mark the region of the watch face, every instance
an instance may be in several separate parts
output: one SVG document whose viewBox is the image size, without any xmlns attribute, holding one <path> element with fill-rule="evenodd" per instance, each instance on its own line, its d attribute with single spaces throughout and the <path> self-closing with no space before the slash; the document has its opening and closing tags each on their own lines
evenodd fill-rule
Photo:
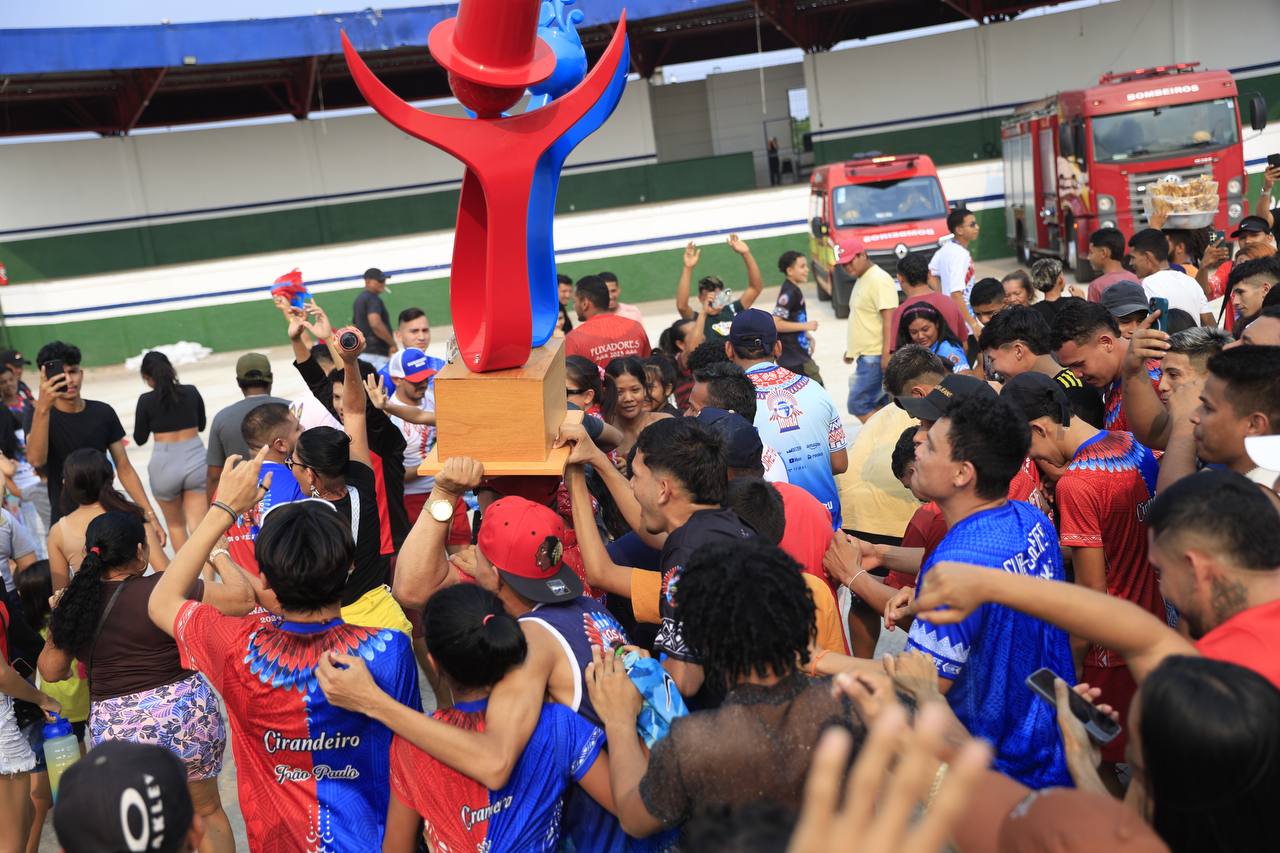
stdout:
<svg viewBox="0 0 1280 853">
<path fill-rule="evenodd" d="M 436 520 L 442 522 L 448 521 L 452 517 L 454 508 L 451 502 L 443 500 L 431 502 L 430 509 L 431 516 Z"/>
</svg>

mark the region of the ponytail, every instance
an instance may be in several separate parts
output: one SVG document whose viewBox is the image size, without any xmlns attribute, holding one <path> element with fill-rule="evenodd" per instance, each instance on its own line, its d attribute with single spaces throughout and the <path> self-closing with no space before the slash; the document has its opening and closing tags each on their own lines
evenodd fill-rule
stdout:
<svg viewBox="0 0 1280 853">
<path fill-rule="evenodd" d="M 527 644 L 518 622 L 506 612 L 497 596 L 475 585 L 456 585 L 437 591 L 427 602 L 423 612 L 426 647 L 442 670 L 458 685 L 471 688 L 485 688 L 497 683 L 511 669 L 523 663 L 527 652 Z"/>
<path fill-rule="evenodd" d="M 125 512 L 107 512 L 91 520 L 86 531 L 86 552 L 84 558 L 58 603 L 50 615 L 50 637 L 56 647 L 73 653 L 81 650 L 92 642 L 101 614 L 102 578 L 108 571 L 136 559 L 139 546 L 145 542 L 145 528 L 141 516 Z"/>
<path fill-rule="evenodd" d="M 153 350 L 144 355 L 141 365 L 141 375 L 153 381 L 160 400 L 165 405 L 174 403 L 177 398 L 178 381 L 176 371 L 171 362 L 163 352 Z"/>
</svg>

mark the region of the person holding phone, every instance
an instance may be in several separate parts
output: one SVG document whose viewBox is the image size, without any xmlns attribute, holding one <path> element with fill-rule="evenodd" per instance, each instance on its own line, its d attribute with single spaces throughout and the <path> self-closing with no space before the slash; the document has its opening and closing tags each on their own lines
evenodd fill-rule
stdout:
<svg viewBox="0 0 1280 853">
<path fill-rule="evenodd" d="M 27 459 L 35 468 L 42 468 L 47 476 L 52 523 L 56 523 L 64 513 L 75 507 L 65 507 L 62 500 L 62 467 L 68 456 L 77 449 L 90 448 L 109 453 L 121 484 L 131 500 L 144 511 L 147 525 L 152 528 L 162 547 L 166 541 L 166 527 L 159 523 L 139 477 L 128 457 L 123 442 L 125 431 L 114 409 L 108 403 L 84 399 L 81 394 L 84 378 L 79 347 L 55 340 L 42 347 L 37 357 L 41 377 L 40 394 L 24 426 L 28 438 Z"/>
<path fill-rule="evenodd" d="M 1261 176 L 1261 191 L 1255 203 L 1254 216 L 1265 221 L 1269 227 L 1273 236 L 1280 242 L 1280 207 L 1273 207 L 1273 189 L 1280 180 L 1280 153 L 1268 154 L 1266 168 Z"/>
<path fill-rule="evenodd" d="M 1159 579 L 1149 565 L 1145 511 L 1154 494 L 1160 466 L 1152 451 L 1136 441 L 1131 433 L 1100 430 L 1073 416 L 1065 391 L 1046 375 L 1029 371 L 1012 379 L 1002 388 L 1001 399 L 1008 400 L 1027 422 L 1031 433 L 1030 457 L 1062 471 L 1055 488 L 1060 544 L 1070 550 L 1075 584 L 1134 602 L 1159 618 L 1166 614 L 1166 603 L 1159 589 Z M 1103 699 L 1125 715 L 1137 687 L 1121 656 L 1112 650 L 1077 637 L 1072 640 L 1076 666 L 1082 680 L 1101 689 Z M 1115 790 L 1121 789 L 1114 765 L 1124 760 L 1125 741 L 1121 736 L 1103 749 L 1104 772 Z"/>
</svg>

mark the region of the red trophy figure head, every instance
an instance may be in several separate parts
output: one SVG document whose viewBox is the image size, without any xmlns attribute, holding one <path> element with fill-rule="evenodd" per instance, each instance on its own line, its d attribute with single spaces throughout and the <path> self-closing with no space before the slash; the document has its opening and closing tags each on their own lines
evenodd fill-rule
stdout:
<svg viewBox="0 0 1280 853">
<path fill-rule="evenodd" d="M 541 0 L 467 0 L 459 3 L 458 16 L 438 23 L 429 34 L 428 47 L 435 60 L 447 70 L 450 88 L 461 103 L 481 117 L 495 117 L 518 102 L 528 87 L 547 78 L 554 71 L 556 62 L 554 51 L 536 35 Z"/>
</svg>

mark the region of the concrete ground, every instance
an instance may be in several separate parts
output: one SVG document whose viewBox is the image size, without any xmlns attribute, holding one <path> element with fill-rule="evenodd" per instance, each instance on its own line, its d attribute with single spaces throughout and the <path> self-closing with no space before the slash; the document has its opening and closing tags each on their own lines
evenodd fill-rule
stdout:
<svg viewBox="0 0 1280 853">
<path fill-rule="evenodd" d="M 86 398 L 101 400 L 114 406 L 129 436 L 129 458 L 150 492 L 146 469 L 154 442 L 140 447 L 131 444 L 136 398 L 147 390 L 137 373 L 120 366 L 87 369 L 82 392 Z M 843 412 L 851 368 L 842 361 L 846 338 L 846 321 L 835 319 L 830 303 L 817 300 L 815 284 L 805 286 L 810 318 L 818 321 L 820 327 L 812 335 L 816 344 L 814 356 L 838 408 Z M 181 382 L 196 385 L 203 396 L 210 421 L 215 413 L 242 396 L 234 380 L 235 362 L 244 351 L 214 353 L 197 363 L 177 367 Z M 281 326 L 278 346 L 258 349 L 271 359 L 275 382 L 272 393 L 289 399 L 306 387 L 292 366 L 292 354 Z M 220 784 L 223 802 L 235 831 L 238 849 L 248 850 L 236 789 L 236 770 L 229 745 Z M 678 317 L 673 300 L 641 303 L 646 328 L 653 342 Z M 1013 258 L 977 263 L 977 277 L 1002 276 L 1016 267 Z M 450 326 L 434 327 L 430 353 L 444 358 L 446 342 L 453 333 Z M 41 853 L 58 853 L 51 821 L 47 821 L 40 849 Z M 771 310 L 778 292 L 777 286 L 766 288 L 756 307 Z M 860 425 L 856 418 L 846 416 L 846 428 L 851 440 Z M 424 705 L 435 707 L 424 677 Z M 275 311 L 269 303 L 263 302 L 262 311 Z M 34 385 L 29 371 L 26 380 Z M 625 281 L 622 297 L 626 302 Z M 335 317 L 337 323 L 346 318 Z"/>
</svg>

